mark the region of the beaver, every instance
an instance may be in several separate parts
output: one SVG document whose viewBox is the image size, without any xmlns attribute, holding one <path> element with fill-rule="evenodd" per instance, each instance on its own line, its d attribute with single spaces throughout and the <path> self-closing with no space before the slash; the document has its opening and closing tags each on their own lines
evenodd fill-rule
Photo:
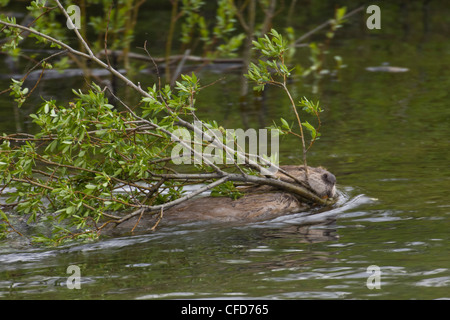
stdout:
<svg viewBox="0 0 450 320">
<path fill-rule="evenodd" d="M 311 208 L 311 205 L 303 201 L 293 194 L 265 185 L 239 187 L 244 196 L 236 200 L 226 197 L 214 197 L 210 196 L 194 198 L 163 211 L 162 224 L 198 221 L 233 222 L 255 222 L 274 218 L 278 216 L 301 212 Z M 280 166 L 288 175 L 278 171 L 275 176 L 278 179 L 288 182 L 301 184 L 322 198 L 334 198 L 336 194 L 336 177 L 325 169 L 321 167 L 308 167 L 308 179 L 306 179 L 304 166 Z M 152 218 L 141 219 L 137 224 L 137 216 L 119 225 L 130 230 L 137 225 L 139 230 L 147 230 L 156 224 L 156 214 Z"/>
</svg>

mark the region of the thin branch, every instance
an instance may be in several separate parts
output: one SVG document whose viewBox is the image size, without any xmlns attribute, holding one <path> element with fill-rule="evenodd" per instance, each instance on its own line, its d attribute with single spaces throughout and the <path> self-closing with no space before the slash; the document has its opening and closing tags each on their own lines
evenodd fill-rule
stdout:
<svg viewBox="0 0 450 320">
<path fill-rule="evenodd" d="M 37 63 L 29 70 L 28 71 L 26 75 L 21 79 L 24 80 L 29 74 L 30 73 L 44 62 L 53 58 L 59 55 L 67 53 L 69 51 L 66 49 L 64 50 L 58 51 L 55 53 L 45 58 L 44 58 Z"/>
<path fill-rule="evenodd" d="M 183 57 L 176 68 L 171 80 L 170 81 L 170 86 L 173 87 L 174 83 L 175 85 L 176 80 L 181 73 L 181 72 L 186 60 L 186 58 L 189 54 L 190 53 L 190 49 L 187 49 L 184 54 Z"/>
<path fill-rule="evenodd" d="M 135 229 L 139 223 L 145 211 L 145 209 L 143 208 L 140 210 L 141 212 L 137 221 L 133 227 L 131 231 L 132 232 L 134 232 Z M 156 228 L 156 225 L 155 226 Z"/>
<path fill-rule="evenodd" d="M 2 220 L 6 222 L 13 231 L 22 237 L 24 237 L 24 235 L 14 228 L 12 224 L 7 220 Z"/>
<path fill-rule="evenodd" d="M 89 55 L 91 58 L 95 57 L 95 56 L 89 46 L 79 32 L 77 28 L 73 27 L 73 29 L 77 37 L 83 45 L 89 54 Z M 57 4 L 60 9 L 66 18 L 71 24 L 72 22 L 72 21 L 66 10 L 64 8 L 59 1 L 60 0 L 54 0 Z"/>
<path fill-rule="evenodd" d="M 161 208 L 161 210 L 157 221 L 154 226 L 149 230 L 154 231 L 162 219 L 163 217 L 164 208 Z"/>
<path fill-rule="evenodd" d="M 110 20 L 112 5 L 110 5 L 108 14 L 108 18 L 106 28 L 104 39 L 104 47 L 105 55 L 107 62 L 108 66 L 111 68 L 112 68 L 110 63 L 108 54 L 106 53 L 108 52 L 107 49 L 108 33 Z"/>
<path fill-rule="evenodd" d="M 176 55 L 172 55 L 168 57 L 170 65 L 174 64 L 184 58 L 187 61 L 191 62 L 195 62 L 204 64 L 209 63 L 224 64 L 239 63 L 243 63 L 243 59 L 238 57 L 234 58 L 215 58 L 205 57 L 193 55 L 178 54 Z M 166 61 L 166 58 L 162 57 L 150 57 L 147 55 L 131 52 L 128 54 L 129 58 L 137 60 L 147 61 L 151 62 L 162 63 Z M 112 50 L 108 49 L 107 52 L 108 55 L 114 54 L 118 56 L 124 54 L 123 50 Z M 105 55 L 104 51 L 99 53 L 102 55 Z M 139 47 L 137 48 L 144 49 Z M 144 41 L 147 42 L 147 40 Z"/>
<path fill-rule="evenodd" d="M 91 57 L 87 54 L 80 51 L 74 49 L 68 45 L 54 38 L 40 32 L 34 29 L 29 28 L 18 24 L 9 23 L 5 21 L 0 19 L 0 24 L 2 24 L 9 27 L 22 29 L 46 39 L 66 49 L 70 52 L 77 55 L 90 59 Z"/>
<path fill-rule="evenodd" d="M 315 28 L 306 33 L 297 39 L 292 45 L 294 46 L 298 45 L 306 39 L 315 33 L 325 28 L 329 25 L 331 24 L 333 19 L 330 19 Z M 361 11 L 365 8 L 365 6 L 361 6 L 343 16 L 343 20 L 344 19 L 348 18 L 357 13 Z"/>
<path fill-rule="evenodd" d="M 151 55 L 147 49 L 147 40 L 145 40 L 143 49 L 144 49 L 147 55 L 151 60 L 155 68 L 157 74 L 158 82 L 158 90 L 161 90 L 161 78 L 160 74 L 159 69 L 154 59 Z"/>
<path fill-rule="evenodd" d="M 225 173 L 226 181 L 241 182 L 254 183 L 260 185 L 268 185 L 288 191 L 293 193 L 303 198 L 308 201 L 313 201 L 320 204 L 327 204 L 330 202 L 325 199 L 322 199 L 313 193 L 309 191 L 304 187 L 280 180 L 272 178 L 267 178 L 251 175 L 233 174 L 235 173 Z M 162 178 L 178 180 L 184 180 L 186 179 L 191 180 L 195 179 L 200 180 L 221 178 L 218 174 L 214 173 L 190 174 L 179 174 L 162 174 L 156 175 Z"/>
<path fill-rule="evenodd" d="M 303 128 L 302 123 L 298 114 L 297 109 L 294 102 L 292 97 L 286 85 L 286 80 L 284 80 L 283 87 L 289 98 L 293 109 L 297 119 L 300 129 L 300 133 L 302 145 L 303 155 L 303 163 L 305 170 L 305 175 L 307 179 L 308 177 L 308 172 L 306 156 L 306 149 L 304 137 Z"/>
</svg>

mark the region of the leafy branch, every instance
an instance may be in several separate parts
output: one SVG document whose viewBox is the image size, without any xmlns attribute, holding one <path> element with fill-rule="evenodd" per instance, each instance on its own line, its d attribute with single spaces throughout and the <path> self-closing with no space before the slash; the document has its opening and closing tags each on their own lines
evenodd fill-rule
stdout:
<svg viewBox="0 0 450 320">
<path fill-rule="evenodd" d="M 202 88 L 196 75 L 183 75 L 174 88 L 169 85 L 162 86 L 161 82 L 145 89 L 97 57 L 78 30 L 74 31 L 85 52 L 77 50 L 60 40 L 29 27 L 20 25 L 11 20 L 0 19 L 1 30 L 8 36 L 17 38 L 17 30 L 26 31 L 38 38 L 63 49 L 65 55 L 69 53 L 88 60 L 108 71 L 142 96 L 139 105 L 131 107 L 110 91 L 124 111 L 114 108 L 105 96 L 105 90 L 93 83 L 87 93 L 74 89 L 75 99 L 64 106 L 53 100 L 44 100 L 39 109 L 29 116 L 40 129 L 36 134 L 2 134 L 0 149 L 0 193 L 8 197 L 4 205 L 15 208 L 16 212 L 27 215 L 29 221 L 37 221 L 52 214 L 64 225 L 56 225 L 55 230 L 59 240 L 76 237 L 98 236 L 103 228 L 110 223 L 119 224 L 135 216 L 141 217 L 145 214 L 159 214 L 161 218 L 165 210 L 208 190 L 238 196 L 232 182 L 272 186 L 295 194 L 306 201 L 321 204 L 329 203 L 301 185 L 282 181 L 265 174 L 264 167 L 272 166 L 290 176 L 268 159 L 231 148 L 226 137 L 220 137 L 220 127 L 214 122 L 208 124 L 200 121 L 196 115 L 195 100 Z M 301 122 L 287 86 L 290 71 L 284 63 L 284 55 L 287 49 L 284 40 L 276 31 L 271 30 L 272 39 L 266 36 L 253 44 L 269 59 L 252 65 L 249 70 L 249 78 L 258 82 L 260 90 L 267 84 L 279 86 L 288 94 L 298 120 L 304 153 L 304 163 L 306 168 L 306 148 L 303 136 L 303 127 L 315 133 L 309 148 L 319 135 L 318 130 L 312 131 L 307 122 Z M 187 152 L 188 158 L 200 160 L 186 172 L 174 170 L 173 146 L 182 146 Z M 203 152 L 210 146 L 222 151 L 225 158 L 232 160 L 230 165 L 218 165 Z M 11 90 L 20 104 L 28 93 L 21 80 L 13 83 Z M 318 116 L 321 109 L 305 99 L 300 104 L 306 111 Z M 204 186 L 188 194 L 184 193 L 183 186 L 193 183 L 204 183 Z M 11 223 L 5 212 L 0 211 L 8 229 Z M 58 0 L 53 0 L 67 19 L 68 15 Z M 187 130 L 187 136 L 176 134 L 179 129 Z M 200 142 L 194 139 L 200 135 Z"/>
<path fill-rule="evenodd" d="M 323 111 L 319 106 L 318 102 L 315 104 L 304 97 L 298 104 L 295 103 L 287 85 L 287 81 L 293 70 L 288 67 L 285 62 L 285 58 L 291 49 L 287 41 L 276 30 L 272 29 L 269 34 L 271 37 L 266 35 L 257 41 L 253 41 L 254 49 L 260 53 L 262 59 L 259 59 L 257 64 L 253 63 L 250 64 L 248 72 L 245 76 L 256 83 L 253 90 L 260 91 L 264 90 L 266 85 L 271 85 L 281 87 L 288 97 L 299 127 L 299 133 L 295 132 L 292 125 L 289 125 L 285 119 L 281 119 L 282 126 L 275 126 L 280 132 L 293 135 L 299 138 L 301 142 L 303 161 L 306 173 L 307 171 L 307 161 L 306 156 L 309 149 L 320 136 L 319 130 L 321 125 L 319 113 Z M 318 127 L 316 128 L 307 121 L 302 121 L 297 110 L 298 107 L 310 114 L 314 115 L 318 121 Z M 311 140 L 310 145 L 306 147 L 304 132 L 303 128 L 305 128 L 311 133 Z"/>
</svg>

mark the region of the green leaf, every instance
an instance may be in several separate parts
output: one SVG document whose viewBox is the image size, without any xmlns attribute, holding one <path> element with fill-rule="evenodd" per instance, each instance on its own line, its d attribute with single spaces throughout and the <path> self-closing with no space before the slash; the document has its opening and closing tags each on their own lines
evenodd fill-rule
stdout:
<svg viewBox="0 0 450 320">
<path fill-rule="evenodd" d="M 176 88 L 180 90 L 185 92 L 189 92 L 186 86 L 185 86 L 181 83 L 177 81 L 176 82 Z"/>
<path fill-rule="evenodd" d="M 287 130 L 291 131 L 291 129 L 288 123 L 285 119 L 281 118 L 280 119 L 282 123 L 282 128 Z"/>
<path fill-rule="evenodd" d="M 4 221 L 9 222 L 8 216 L 0 209 L 0 216 Z"/>
<path fill-rule="evenodd" d="M 66 208 L 66 213 L 70 215 L 74 212 L 75 212 L 75 208 L 74 206 L 70 206 Z"/>
<path fill-rule="evenodd" d="M 310 133 L 313 140 L 315 139 L 317 135 L 317 131 L 316 130 L 309 122 L 305 121 L 302 124 Z"/>
</svg>

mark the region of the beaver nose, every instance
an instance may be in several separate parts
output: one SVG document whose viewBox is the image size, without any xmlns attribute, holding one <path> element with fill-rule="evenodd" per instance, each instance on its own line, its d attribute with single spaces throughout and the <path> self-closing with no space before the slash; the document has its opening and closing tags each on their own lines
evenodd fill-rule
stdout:
<svg viewBox="0 0 450 320">
<path fill-rule="evenodd" d="M 333 174 L 329 173 L 325 173 L 322 175 L 322 179 L 325 183 L 333 185 L 336 183 L 336 178 Z"/>
</svg>

